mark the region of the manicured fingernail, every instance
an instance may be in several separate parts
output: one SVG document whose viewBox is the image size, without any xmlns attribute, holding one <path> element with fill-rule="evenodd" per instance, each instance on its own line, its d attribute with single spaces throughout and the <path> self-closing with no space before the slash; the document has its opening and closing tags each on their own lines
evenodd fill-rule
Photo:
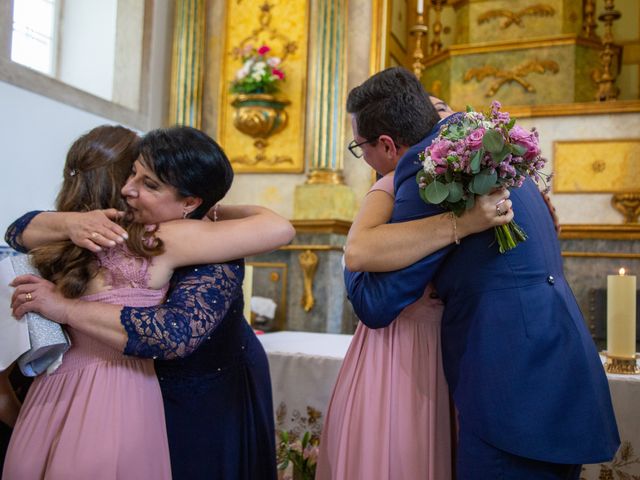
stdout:
<svg viewBox="0 0 640 480">
<path fill-rule="evenodd" d="M 122 234 L 122 238 L 126 240 L 127 238 L 128 240 L 128 233 L 124 232 L 126 233 Z"/>
</svg>

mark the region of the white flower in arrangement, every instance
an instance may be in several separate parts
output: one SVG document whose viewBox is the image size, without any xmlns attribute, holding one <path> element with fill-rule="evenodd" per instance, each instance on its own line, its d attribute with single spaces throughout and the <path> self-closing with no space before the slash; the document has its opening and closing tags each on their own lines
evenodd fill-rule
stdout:
<svg viewBox="0 0 640 480">
<path fill-rule="evenodd" d="M 256 81 L 260 81 L 263 78 L 264 74 L 264 72 L 258 71 L 254 71 L 250 77 Z"/>
<path fill-rule="evenodd" d="M 252 59 L 248 59 L 243 65 L 237 72 L 236 75 L 236 80 L 240 80 L 246 77 L 251 72 L 251 68 L 254 62 Z"/>
<path fill-rule="evenodd" d="M 272 57 L 268 59 L 267 59 L 266 63 L 270 66 L 272 67 L 276 67 L 281 63 L 281 59 L 278 57 Z"/>
<path fill-rule="evenodd" d="M 435 166 L 436 166 L 431 157 L 432 156 L 425 156 L 423 162 L 423 169 L 425 173 L 433 177 L 435 177 Z"/>
<path fill-rule="evenodd" d="M 255 72 L 259 72 L 262 74 L 264 74 L 266 70 L 267 65 L 265 62 L 261 61 L 260 62 L 256 62 L 254 66 L 254 70 Z"/>
</svg>

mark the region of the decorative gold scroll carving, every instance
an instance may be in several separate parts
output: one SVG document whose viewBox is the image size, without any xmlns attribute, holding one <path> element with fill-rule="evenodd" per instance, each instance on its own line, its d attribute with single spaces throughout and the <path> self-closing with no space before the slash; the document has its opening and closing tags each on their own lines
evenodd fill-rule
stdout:
<svg viewBox="0 0 640 480">
<path fill-rule="evenodd" d="M 510 11 L 505 9 L 497 9 L 488 11 L 478 17 L 477 21 L 479 25 L 490 21 L 494 19 L 504 17 L 500 24 L 500 28 L 505 29 L 514 24 L 523 27 L 523 16 L 530 16 L 549 17 L 555 15 L 555 10 L 552 6 L 543 4 L 537 4 L 525 8 L 517 12 Z"/>
<path fill-rule="evenodd" d="M 309 312 L 313 307 L 315 303 L 315 299 L 313 293 L 313 283 L 319 260 L 317 255 L 312 250 L 307 250 L 299 255 L 299 262 L 303 272 L 303 293 L 301 303 L 305 312 Z"/>
<path fill-rule="evenodd" d="M 471 68 L 465 73 L 464 78 L 465 83 L 475 78 L 480 82 L 488 77 L 493 77 L 497 79 L 490 87 L 485 96 L 490 97 L 494 96 L 501 87 L 508 83 L 515 82 L 519 84 L 528 92 L 532 93 L 536 92 L 535 87 L 524 79 L 529 73 L 536 73 L 543 74 L 548 71 L 554 74 L 559 71 L 559 66 L 555 61 L 547 60 L 536 60 L 529 61 L 522 65 L 512 70 L 499 70 L 498 68 L 488 65 L 478 68 Z"/>
<path fill-rule="evenodd" d="M 624 194 L 615 194 L 611 200 L 613 207 L 621 213 L 624 217 L 624 223 L 638 223 L 638 217 L 640 217 L 640 193 L 626 193 Z"/>
</svg>

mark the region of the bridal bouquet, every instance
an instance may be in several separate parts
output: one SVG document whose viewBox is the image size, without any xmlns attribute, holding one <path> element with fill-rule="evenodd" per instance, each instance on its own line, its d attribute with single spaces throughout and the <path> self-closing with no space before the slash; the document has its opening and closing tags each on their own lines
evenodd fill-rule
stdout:
<svg viewBox="0 0 640 480">
<path fill-rule="evenodd" d="M 496 188 L 520 188 L 528 176 L 538 182 L 542 180 L 544 184 L 551 177 L 541 172 L 547 161 L 539 155 L 538 132 L 527 130 L 516 125 L 507 112 L 500 112 L 501 104 L 495 100 L 488 114 L 476 112 L 470 107 L 457 119 L 444 126 L 432 144 L 419 154 L 423 167 L 417 174 L 420 196 L 427 203 L 439 205 L 459 216 L 474 205 L 475 195 L 484 195 Z M 527 239 L 526 233 L 514 221 L 494 229 L 501 254 Z"/>
</svg>

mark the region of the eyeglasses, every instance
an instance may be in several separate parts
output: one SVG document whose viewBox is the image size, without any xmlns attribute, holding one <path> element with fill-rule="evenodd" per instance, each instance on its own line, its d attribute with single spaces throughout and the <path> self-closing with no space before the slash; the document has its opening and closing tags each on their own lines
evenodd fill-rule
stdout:
<svg viewBox="0 0 640 480">
<path fill-rule="evenodd" d="M 362 157 L 364 153 L 361 147 L 362 145 L 374 142 L 378 140 L 378 138 L 377 138 L 370 140 L 366 140 L 362 142 L 358 143 L 356 143 L 355 139 L 350 142 L 348 146 L 348 148 L 352 155 L 356 158 L 360 158 Z"/>
</svg>

